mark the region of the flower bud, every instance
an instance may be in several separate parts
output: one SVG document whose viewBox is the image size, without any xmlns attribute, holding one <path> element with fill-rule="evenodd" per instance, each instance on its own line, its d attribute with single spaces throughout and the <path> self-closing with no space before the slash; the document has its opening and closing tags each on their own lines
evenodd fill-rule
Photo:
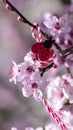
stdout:
<svg viewBox="0 0 73 130">
<path fill-rule="evenodd" d="M 12 9 L 10 5 L 6 4 L 5 8 L 6 6 L 6 9 L 11 10 L 12 10 Z"/>
<path fill-rule="evenodd" d="M 23 20 L 21 16 L 18 16 L 17 20 L 20 22 L 23 22 Z"/>
<path fill-rule="evenodd" d="M 5 0 L 0 0 L 0 1 L 5 3 L 7 1 Z"/>
</svg>

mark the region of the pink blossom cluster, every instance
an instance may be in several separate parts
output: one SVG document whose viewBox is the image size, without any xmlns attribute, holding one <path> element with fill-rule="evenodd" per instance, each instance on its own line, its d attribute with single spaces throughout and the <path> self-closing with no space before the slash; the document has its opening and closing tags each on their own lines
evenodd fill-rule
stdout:
<svg viewBox="0 0 73 130">
<path fill-rule="evenodd" d="M 37 51 L 43 51 L 36 46 L 34 46 L 33 51 L 33 53 L 31 49 L 26 55 L 24 58 L 24 62 L 17 64 L 13 61 L 12 60 L 13 65 L 10 71 L 12 78 L 8 81 L 12 82 L 12 80 L 15 84 L 18 82 L 21 84 L 22 88 L 22 93 L 24 97 L 28 97 L 29 98 L 33 97 L 36 101 L 42 101 L 44 94 L 46 91 L 48 105 L 59 115 L 67 127 L 68 130 L 73 130 L 73 114 L 71 114 L 71 108 L 73 104 L 73 80 L 72 75 L 70 72 L 70 68 L 72 71 L 73 63 L 73 47 L 72 49 L 73 41 L 73 30 L 72 23 L 73 22 L 69 21 L 69 16 L 68 14 L 64 14 L 59 17 L 54 15 L 54 16 L 49 13 L 48 13 L 45 18 L 43 23 L 44 25 L 48 31 L 48 32 L 55 41 L 54 42 L 59 46 L 58 51 L 58 52 L 56 51 L 54 46 L 53 45 L 53 50 L 55 50 L 56 57 L 54 57 L 52 61 L 50 62 L 46 61 L 45 60 L 41 61 L 42 58 L 38 59 L 37 56 L 36 48 L 34 47 L 37 47 Z M 58 67 L 64 66 L 68 71 L 67 73 L 64 73 L 60 76 L 56 75 L 58 76 L 52 77 L 54 76 L 49 74 L 50 70 L 48 72 L 47 69 L 51 62 L 53 61 L 54 72 L 56 66 L 58 70 Z M 59 127 L 51 120 L 44 128 L 46 130 L 59 130 Z M 68 7 L 68 11 L 72 11 L 73 2 L 72 0 L 72 4 Z M 32 127 L 26 127 L 25 130 L 34 130 Z M 42 126 L 35 129 L 35 130 L 39 130 L 43 130 Z M 12 129 L 13 130 L 17 130 L 14 126 Z M 66 128 L 63 128 L 61 127 L 62 130 L 66 130 Z M 64 51 L 61 52 L 62 48 Z M 34 53 L 35 51 L 36 53 L 36 54 Z M 57 75 L 57 70 L 56 73 Z"/>
<path fill-rule="evenodd" d="M 60 110 L 63 106 L 64 108 L 64 105 L 68 102 L 72 104 L 73 102 L 73 80 L 69 74 L 65 74 L 60 77 L 61 76 L 59 76 L 54 79 L 51 79 L 51 80 L 48 86 L 47 87 L 48 91 L 47 92 L 47 96 L 49 104 L 56 110 Z"/>
<path fill-rule="evenodd" d="M 68 129 L 71 130 L 72 130 L 73 122 L 72 124 L 73 116 L 71 113 L 71 106 L 73 103 L 73 79 L 69 73 L 65 74 L 61 75 L 63 76 L 51 77 L 49 79 L 49 74 L 45 72 L 42 77 L 40 72 L 41 68 L 42 70 L 40 62 L 37 59 L 36 61 L 34 56 L 30 51 L 24 58 L 24 62 L 17 65 L 13 60 L 13 66 L 11 68 L 10 72 L 12 76 L 12 77 L 9 82 L 14 81 L 15 85 L 17 82 L 21 83 L 22 87 L 22 92 L 24 97 L 34 97 L 34 99 L 38 101 L 42 101 L 43 95 L 42 90 L 44 89 L 47 95 L 47 99 L 48 103 L 51 107 L 52 108 L 56 111 L 58 115 L 60 115 L 61 118 L 67 126 Z M 54 123 L 51 121 L 46 127 L 45 125 L 45 130 L 47 129 L 52 130 L 57 130 L 58 128 L 58 126 Z M 29 127 L 25 129 L 28 130 L 34 129 L 30 127 Z M 68 110 L 64 110 L 68 107 L 70 109 Z M 12 130 L 17 130 L 16 128 L 12 128 Z M 44 129 L 39 127 L 38 129 Z M 66 106 L 67 103 L 69 106 Z"/>
<path fill-rule="evenodd" d="M 22 92 L 25 97 L 29 97 L 29 98 L 33 96 L 37 101 L 41 101 L 42 99 L 43 94 L 42 93 L 41 89 L 46 85 L 48 84 L 46 80 L 47 79 L 43 79 L 40 74 L 41 65 L 39 61 L 34 59 L 35 58 L 33 54 L 30 52 L 24 57 L 24 62 L 23 62 L 19 64 L 16 64 L 13 60 L 12 62 L 13 64 L 10 70 L 10 73 L 12 77 L 9 81 L 12 82 L 12 81 L 16 84 L 18 82 L 20 82 L 22 87 Z"/>
<path fill-rule="evenodd" d="M 21 85 L 22 89 L 22 93 L 24 97 L 32 98 L 30 97 L 32 97 L 37 101 L 42 103 L 46 93 L 46 97 L 47 103 L 44 99 L 44 105 L 47 109 L 49 114 L 54 118 L 57 123 L 57 124 L 51 120 L 44 128 L 40 127 L 36 128 L 35 130 L 44 130 L 42 129 L 49 130 L 60 130 L 58 129 L 65 130 L 73 130 L 73 73 L 72 75 L 73 67 L 73 23 L 72 21 L 73 19 L 69 19 L 71 14 L 73 15 L 73 0 L 71 0 L 71 4 L 65 9 L 65 14 L 61 12 L 61 14 L 57 13 L 57 15 L 53 15 L 49 13 L 48 13 L 44 19 L 43 24 L 45 27 L 46 33 L 48 30 L 48 34 L 43 32 L 40 28 L 38 29 L 37 26 L 33 25 L 29 22 L 27 22 L 33 26 L 32 32 L 33 34 L 34 39 L 38 42 L 36 42 L 30 47 L 30 51 L 28 52 L 24 58 L 24 60 L 22 63 L 16 64 L 15 61 L 12 61 L 12 66 L 10 70 L 10 73 L 11 77 L 9 81 L 12 82 L 13 80 L 14 84 L 18 83 Z M 38 33 L 39 37 L 39 41 L 35 39 L 38 39 L 37 37 L 34 33 L 34 29 L 39 30 Z M 35 129 L 31 127 L 28 127 L 24 129 L 27 130 L 33 130 Z M 42 42 L 41 43 L 40 38 L 42 35 L 47 38 L 44 40 L 46 38 L 42 38 Z M 23 17 L 22 19 L 18 19 L 19 21 L 24 22 L 24 21 Z M 14 127 L 10 130 L 16 130 L 18 129 Z M 64 123 L 61 122 L 63 121 Z"/>
<path fill-rule="evenodd" d="M 50 13 L 45 20 L 44 23 L 45 26 L 47 26 L 45 27 L 49 29 L 51 35 L 59 37 L 57 36 L 61 35 L 66 34 L 70 32 L 71 31 L 71 27 L 69 25 L 68 19 L 68 15 L 64 15 L 59 18 L 55 17 L 57 16 L 52 16 Z"/>
</svg>

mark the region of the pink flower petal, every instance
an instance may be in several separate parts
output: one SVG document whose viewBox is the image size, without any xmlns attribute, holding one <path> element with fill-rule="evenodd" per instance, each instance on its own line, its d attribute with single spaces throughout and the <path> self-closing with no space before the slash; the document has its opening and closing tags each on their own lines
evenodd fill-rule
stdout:
<svg viewBox="0 0 73 130">
<path fill-rule="evenodd" d="M 36 89 L 35 89 L 33 93 L 33 96 L 35 100 L 39 102 L 42 101 L 42 97 L 43 95 L 41 91 L 42 90 Z"/>
</svg>

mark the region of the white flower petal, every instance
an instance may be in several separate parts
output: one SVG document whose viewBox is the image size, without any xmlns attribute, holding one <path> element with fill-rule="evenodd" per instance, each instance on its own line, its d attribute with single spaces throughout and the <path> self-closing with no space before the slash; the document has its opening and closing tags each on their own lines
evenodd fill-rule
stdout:
<svg viewBox="0 0 73 130">
<path fill-rule="evenodd" d="M 32 88 L 28 86 L 24 86 L 22 89 L 22 93 L 24 97 L 31 97 L 33 93 L 33 89 Z"/>
<path fill-rule="evenodd" d="M 47 20 L 46 22 L 45 20 L 43 24 L 49 29 L 53 28 L 53 25 L 51 21 Z"/>
<path fill-rule="evenodd" d="M 33 96 L 35 100 L 39 102 L 42 101 L 42 97 L 43 95 L 41 91 L 42 90 L 36 89 L 35 89 L 33 93 Z"/>
<path fill-rule="evenodd" d="M 62 26 L 67 26 L 69 22 L 68 21 L 68 15 L 64 15 L 59 19 L 59 23 L 60 22 Z"/>
<path fill-rule="evenodd" d="M 56 16 L 52 16 L 51 19 L 54 25 L 55 24 L 60 20 L 56 17 Z"/>
<path fill-rule="evenodd" d="M 71 31 L 71 27 L 69 26 L 65 27 L 67 28 L 63 27 L 65 28 L 61 28 L 62 33 L 69 33 Z"/>
<path fill-rule="evenodd" d="M 35 71 L 34 74 L 33 72 L 30 78 L 32 81 L 36 82 L 40 82 L 41 81 L 41 77 L 39 72 Z"/>
</svg>

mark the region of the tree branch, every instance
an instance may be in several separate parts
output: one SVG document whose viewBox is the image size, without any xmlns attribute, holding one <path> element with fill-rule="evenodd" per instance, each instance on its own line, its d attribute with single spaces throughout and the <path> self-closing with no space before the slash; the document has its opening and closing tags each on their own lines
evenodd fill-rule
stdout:
<svg viewBox="0 0 73 130">
<path fill-rule="evenodd" d="M 25 23 L 37 30 L 37 27 L 23 16 L 16 8 L 15 6 L 11 4 L 12 3 L 8 1 L 10 0 L 4 0 L 6 4 L 7 3 L 11 8 L 11 10 L 17 12 L 15 13 L 19 15 L 17 16 L 20 16 L 23 21 L 23 23 Z M 56 43 L 54 43 L 54 45 L 59 52 L 62 56 L 66 54 L 68 50 L 69 52 L 70 50 L 71 49 L 73 48 L 73 45 L 72 48 L 69 48 L 65 50 L 62 50 L 58 44 Z M 47 38 L 48 40 L 50 36 L 47 36 L 49 35 L 45 32 L 41 30 L 43 36 Z"/>
<path fill-rule="evenodd" d="M 16 8 L 17 7 L 15 7 L 11 4 L 12 3 L 7 0 L 6 1 L 6 3 L 11 7 L 12 11 L 14 11 L 22 18 L 24 23 L 25 23 L 37 30 L 37 27 L 24 17 Z M 45 33 L 47 32 L 43 32 L 41 29 L 41 31 L 44 37 L 48 38 L 49 40 L 49 36 Z"/>
<path fill-rule="evenodd" d="M 11 4 L 12 3 L 8 1 L 10 0 L 0 0 L 3 1 L 5 3 L 7 3 L 11 8 L 11 10 L 17 12 L 15 13 L 19 15 L 17 16 L 20 16 L 24 23 L 25 23 L 37 30 L 37 27 L 28 20 L 17 10 L 15 6 Z M 41 30 L 42 35 L 48 39 L 52 36 L 47 36 L 49 35 L 45 32 Z M 59 45 L 55 44 L 54 45 L 59 52 L 59 53 L 63 54 L 61 48 L 60 49 Z"/>
<path fill-rule="evenodd" d="M 11 7 L 12 11 L 15 11 L 23 20 L 23 22 L 31 26 L 32 28 L 33 26 L 36 30 L 36 26 L 34 25 L 23 16 L 16 8 L 17 7 L 15 7 L 7 0 L 6 1 L 6 3 Z"/>
<path fill-rule="evenodd" d="M 42 68 L 42 72 L 40 73 L 42 77 L 44 73 L 48 70 L 53 67 L 54 63 L 52 62 L 51 64 L 46 67 Z"/>
</svg>

